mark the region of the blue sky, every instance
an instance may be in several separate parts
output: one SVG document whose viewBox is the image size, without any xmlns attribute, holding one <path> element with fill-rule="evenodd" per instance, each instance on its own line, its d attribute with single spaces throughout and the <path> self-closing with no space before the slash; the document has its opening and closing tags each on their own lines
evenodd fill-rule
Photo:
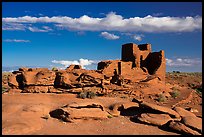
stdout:
<svg viewBox="0 0 204 137">
<path fill-rule="evenodd" d="M 3 67 L 24 66 L 53 67 L 55 66 L 63 68 L 73 63 L 79 64 L 88 69 L 95 69 L 98 61 L 105 60 L 121 59 L 121 45 L 127 43 L 132 42 L 138 44 L 148 43 L 152 44 L 152 51 L 164 50 L 167 61 L 167 71 L 171 71 L 176 70 L 188 72 L 202 72 L 202 3 L 200 2 L 145 2 L 70 2 L 2 2 L 2 9 L 2 63 Z"/>
</svg>

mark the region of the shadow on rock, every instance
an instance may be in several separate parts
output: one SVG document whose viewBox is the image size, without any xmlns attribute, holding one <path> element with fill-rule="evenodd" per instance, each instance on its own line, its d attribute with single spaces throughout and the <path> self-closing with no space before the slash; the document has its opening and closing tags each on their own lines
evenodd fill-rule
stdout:
<svg viewBox="0 0 204 137">
<path fill-rule="evenodd" d="M 55 110 L 54 110 L 49 113 L 51 117 L 59 119 L 65 122 L 72 122 L 68 119 L 70 114 L 66 112 L 61 109 L 57 109 Z"/>
<path fill-rule="evenodd" d="M 143 112 L 140 108 L 136 107 L 129 107 L 131 108 L 123 109 L 119 109 L 120 113 L 120 115 L 125 116 L 132 116 L 140 114 Z"/>
</svg>

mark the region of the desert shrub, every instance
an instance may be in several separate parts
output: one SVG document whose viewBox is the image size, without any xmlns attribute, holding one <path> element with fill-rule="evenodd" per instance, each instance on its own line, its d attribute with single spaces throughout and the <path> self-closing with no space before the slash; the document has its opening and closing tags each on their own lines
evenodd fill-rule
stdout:
<svg viewBox="0 0 204 137">
<path fill-rule="evenodd" d="M 170 88 L 174 91 L 174 90 L 177 91 L 177 88 L 175 87 Z"/>
<path fill-rule="evenodd" d="M 109 115 L 106 116 L 109 118 L 113 118 L 113 116 L 109 114 Z"/>
<path fill-rule="evenodd" d="M 161 102 L 165 102 L 167 100 L 165 96 L 163 94 L 159 94 L 159 96 L 157 100 L 157 101 Z"/>
<path fill-rule="evenodd" d="M 85 99 L 87 96 L 87 92 L 81 92 L 78 94 L 78 98 L 80 98 Z"/>
<path fill-rule="evenodd" d="M 11 75 L 12 75 L 12 72 L 2 72 L 2 76 L 6 78 Z"/>
<path fill-rule="evenodd" d="M 95 97 L 96 95 L 94 92 L 90 91 L 91 92 L 87 92 L 87 98 L 90 98 L 91 99 Z"/>
<path fill-rule="evenodd" d="M 180 73 L 180 71 L 173 71 L 173 73 Z"/>
<path fill-rule="evenodd" d="M 202 92 L 202 87 L 198 88 L 194 89 L 198 92 Z"/>
<path fill-rule="evenodd" d="M 194 85 L 196 84 L 190 83 L 188 84 L 190 88 L 194 88 L 196 86 Z"/>
<path fill-rule="evenodd" d="M 52 71 L 58 71 L 58 70 L 55 66 L 54 68 L 53 66 Z"/>
<path fill-rule="evenodd" d="M 202 96 L 202 86 L 198 88 L 195 88 L 196 92 L 201 96 Z"/>
<path fill-rule="evenodd" d="M 2 94 L 6 92 L 8 92 L 9 89 L 3 86 L 2 87 Z"/>
<path fill-rule="evenodd" d="M 78 94 L 78 98 L 82 98 L 83 99 L 88 98 L 92 99 L 96 97 L 96 94 L 94 92 L 90 91 L 87 92 L 86 90 L 85 92 L 81 92 Z"/>
<path fill-rule="evenodd" d="M 177 98 L 180 94 L 180 92 L 176 90 L 175 90 L 171 92 L 170 93 L 170 94 L 173 98 Z"/>
</svg>

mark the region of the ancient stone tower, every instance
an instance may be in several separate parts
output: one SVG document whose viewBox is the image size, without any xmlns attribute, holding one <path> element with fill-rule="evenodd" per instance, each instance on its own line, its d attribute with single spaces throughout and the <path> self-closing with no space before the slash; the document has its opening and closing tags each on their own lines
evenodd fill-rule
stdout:
<svg viewBox="0 0 204 137">
<path fill-rule="evenodd" d="M 123 45 L 122 44 L 122 49 L 121 60 L 103 61 L 99 62 L 98 66 L 98 70 L 103 70 L 103 73 L 107 75 L 107 77 L 111 77 L 114 73 L 114 69 L 116 69 L 118 74 L 122 75 L 125 79 L 131 79 L 131 80 L 136 82 L 140 81 L 144 79 L 149 75 L 153 75 L 158 77 L 161 81 L 165 82 L 166 64 L 166 59 L 165 61 L 164 51 L 162 50 L 158 52 L 152 52 L 151 49 L 151 44 L 145 44 L 137 45 L 133 43 L 128 43 Z"/>
<path fill-rule="evenodd" d="M 146 68 L 149 74 L 152 75 L 156 74 L 161 80 L 165 80 L 166 66 L 166 61 L 164 53 L 164 51 L 162 50 L 158 52 L 151 52 L 151 44 L 145 44 L 137 45 L 133 43 L 130 43 L 122 45 L 122 61 L 130 61 L 134 64 L 132 64 L 132 68 L 136 67 L 137 68 Z"/>
<path fill-rule="evenodd" d="M 125 61 L 132 61 L 133 63 L 133 67 L 137 67 L 140 68 L 141 64 L 142 61 L 145 60 L 151 51 L 151 46 L 150 44 L 146 44 L 138 45 L 137 47 L 137 45 L 133 43 L 130 43 L 122 45 L 122 59 L 120 60 Z"/>
</svg>

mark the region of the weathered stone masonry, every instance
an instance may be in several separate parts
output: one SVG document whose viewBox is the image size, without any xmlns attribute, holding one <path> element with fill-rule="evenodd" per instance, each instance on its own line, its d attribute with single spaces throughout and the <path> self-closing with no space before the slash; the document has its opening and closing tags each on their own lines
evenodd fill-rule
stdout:
<svg viewBox="0 0 204 137">
<path fill-rule="evenodd" d="M 20 89 L 24 92 L 57 92 L 56 88 L 67 89 L 73 89 L 78 91 L 82 91 L 88 88 L 97 89 L 96 93 L 97 92 L 102 92 L 105 88 L 106 90 L 111 89 L 112 91 L 115 87 L 114 85 L 122 87 L 125 84 L 135 83 L 143 81 L 149 76 L 153 76 L 157 78 L 161 82 L 165 83 L 166 64 L 165 59 L 164 51 L 162 50 L 158 52 L 152 52 L 150 44 L 137 45 L 133 43 L 129 43 L 122 45 L 122 49 L 121 60 L 110 60 L 102 61 L 98 63 L 97 70 L 88 70 L 82 69 L 81 65 L 71 65 L 64 70 L 50 70 L 46 68 L 20 68 L 19 71 L 14 71 L 13 74 L 9 77 L 9 81 L 8 85 L 14 89 Z"/>
</svg>

